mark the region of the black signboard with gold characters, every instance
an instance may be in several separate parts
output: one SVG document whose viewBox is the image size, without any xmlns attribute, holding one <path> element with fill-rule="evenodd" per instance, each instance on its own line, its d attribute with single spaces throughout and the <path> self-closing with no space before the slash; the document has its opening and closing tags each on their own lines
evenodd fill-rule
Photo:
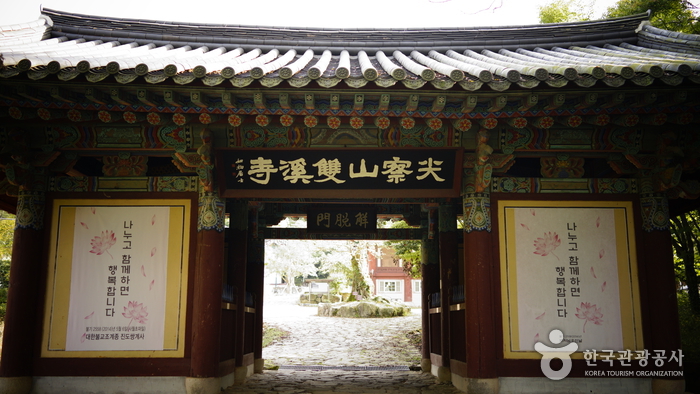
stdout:
<svg viewBox="0 0 700 394">
<path fill-rule="evenodd" d="M 404 197 L 457 197 L 459 193 L 462 159 L 462 150 L 453 148 L 421 149 L 378 148 L 374 149 L 223 149 L 218 151 L 217 165 L 222 193 L 225 197 L 326 197 L 345 198 L 395 196 Z"/>
<path fill-rule="evenodd" d="M 311 234 L 326 233 L 351 233 L 356 234 L 373 233 L 377 233 L 377 215 L 376 208 L 358 207 L 347 206 L 343 207 L 328 205 L 330 206 L 310 207 L 307 211 L 307 233 Z"/>
</svg>

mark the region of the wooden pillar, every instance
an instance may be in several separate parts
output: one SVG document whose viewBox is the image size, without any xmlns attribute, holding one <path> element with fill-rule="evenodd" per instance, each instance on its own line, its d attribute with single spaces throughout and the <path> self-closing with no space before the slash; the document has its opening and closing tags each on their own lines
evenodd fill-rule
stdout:
<svg viewBox="0 0 700 394">
<path fill-rule="evenodd" d="M 255 320 L 253 337 L 254 369 L 254 373 L 263 373 L 264 361 L 262 357 L 262 353 L 264 298 L 264 259 L 265 241 L 260 231 L 253 231 L 253 229 L 260 228 L 264 228 L 264 223 L 260 223 L 261 218 L 258 214 L 257 210 L 251 211 L 251 217 L 257 217 L 258 225 L 251 228 L 247 252 L 248 258 L 248 290 L 254 294 L 256 302 L 255 309 Z"/>
<path fill-rule="evenodd" d="M 421 367 L 423 372 L 431 372 L 431 338 L 433 334 L 430 329 L 430 295 L 438 290 L 439 267 L 438 262 L 439 261 L 437 240 L 428 238 L 427 234 L 422 238 L 421 253 L 422 267 L 421 286 L 422 290 L 421 295 L 421 310 L 422 332 L 422 356 Z"/>
<path fill-rule="evenodd" d="M 221 327 L 221 312 L 222 278 L 224 251 L 224 202 L 213 192 L 201 192 L 199 202 L 199 209 L 196 264 L 195 270 L 192 325 L 191 376 L 197 378 L 218 378 L 220 333 Z"/>
<path fill-rule="evenodd" d="M 639 265 L 640 277 L 640 289 L 642 293 L 642 315 L 646 332 L 645 339 L 645 348 L 651 351 L 664 350 L 669 357 L 674 352 L 681 348 L 679 320 L 671 234 L 669 230 L 669 220 L 668 205 L 665 194 L 643 194 L 640 200 L 642 208 L 642 230 L 638 236 L 640 251 Z M 664 379 L 654 378 L 652 382 L 652 393 L 684 392 L 684 379 Z M 675 365 L 672 369 L 679 370 L 683 368 Z"/>
<path fill-rule="evenodd" d="M 249 220 L 248 213 L 248 206 L 247 201 L 236 201 L 229 203 L 229 214 L 230 222 L 229 229 L 230 233 L 229 254 L 228 259 L 230 267 L 233 271 L 232 284 L 234 287 L 234 294 L 236 305 L 234 334 L 235 382 L 237 384 L 243 383 L 247 377 L 247 371 L 244 365 L 243 360 L 245 345 L 245 310 L 246 284 L 248 231 Z"/>
<path fill-rule="evenodd" d="M 457 241 L 456 237 L 457 225 L 457 221 L 454 206 L 450 203 L 439 205 L 439 259 L 440 273 L 441 321 L 441 356 L 442 362 L 438 369 L 438 378 L 442 381 L 451 381 L 450 365 L 451 351 L 450 328 L 450 306 L 452 299 L 452 295 L 454 282 L 453 277 L 456 271 L 457 265 Z"/>
<path fill-rule="evenodd" d="M 31 387 L 33 371 L 32 365 L 35 354 L 34 345 L 37 331 L 42 326 L 36 321 L 39 304 L 40 284 L 39 280 L 43 258 L 41 246 L 44 242 L 44 211 L 45 197 L 44 192 L 20 191 L 13 244 L 4 332 L 2 339 L 2 357 L 0 361 L 0 376 L 7 379 L 0 380 L 0 393 L 6 387 L 17 390 L 8 392 L 28 392 Z"/>
<path fill-rule="evenodd" d="M 496 355 L 499 350 L 496 345 L 496 321 L 498 304 L 492 284 L 498 273 L 498 264 L 494 259 L 492 251 L 491 216 L 490 195 L 486 193 L 474 193 L 464 196 L 464 233 L 465 317 L 467 357 L 467 376 L 470 383 L 489 389 L 483 393 L 498 392 L 498 383 L 496 369 Z"/>
</svg>

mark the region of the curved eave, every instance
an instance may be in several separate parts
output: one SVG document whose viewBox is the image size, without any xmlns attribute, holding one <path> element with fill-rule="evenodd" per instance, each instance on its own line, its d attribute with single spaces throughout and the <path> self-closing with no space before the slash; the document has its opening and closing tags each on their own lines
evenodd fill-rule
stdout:
<svg viewBox="0 0 700 394">
<path fill-rule="evenodd" d="M 391 87 L 399 83 L 413 90 L 429 84 L 438 89 L 449 89 L 456 85 L 468 91 L 478 90 L 485 85 L 498 92 L 517 86 L 530 89 L 541 85 L 558 88 L 571 84 L 582 88 L 601 83 L 615 88 L 630 83 L 646 87 L 658 80 L 674 87 L 686 80 L 700 83 L 700 37 L 661 30 L 639 21 L 645 15 L 582 23 L 475 29 L 390 29 L 370 30 L 348 29 L 304 29 L 210 25 L 190 25 L 93 17 L 44 10 L 45 17 L 28 26 L 9 29 L 11 34 L 23 39 L 0 40 L 0 49 L 5 67 L 0 72 L 0 78 L 10 78 L 23 74 L 35 81 L 53 75 L 64 81 L 80 78 L 98 83 L 110 77 L 123 84 L 139 80 L 154 84 L 171 81 L 184 86 L 199 80 L 207 86 L 223 85 L 243 88 L 256 81 L 269 88 L 285 83 L 293 87 L 303 87 L 312 83 L 328 88 L 343 83 L 356 89 L 372 83 L 379 87 Z M 342 38 L 372 35 L 372 42 L 354 40 L 341 44 Z M 286 39 L 271 39 L 271 32 L 288 35 Z M 545 32 L 554 38 L 537 40 Z M 228 33 L 219 37 L 212 35 L 219 31 Z M 294 38 L 303 33 L 307 39 Z M 258 38 L 248 38 L 258 31 Z M 172 27 L 172 34 L 163 33 Z"/>
</svg>

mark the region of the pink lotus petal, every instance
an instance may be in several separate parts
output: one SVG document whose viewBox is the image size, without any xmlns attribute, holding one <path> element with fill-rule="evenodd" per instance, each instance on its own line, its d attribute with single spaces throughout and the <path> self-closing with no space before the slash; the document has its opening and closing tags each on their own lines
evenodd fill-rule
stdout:
<svg viewBox="0 0 700 394">
<path fill-rule="evenodd" d="M 606 281 L 602 284 L 601 288 L 601 292 L 604 292 L 605 291 L 607 282 Z"/>
<path fill-rule="evenodd" d="M 156 280 L 152 280 L 149 286 L 149 290 L 151 290 L 154 285 L 155 281 Z"/>
<path fill-rule="evenodd" d="M 152 225 L 154 225 L 156 220 L 156 215 L 153 215 L 151 222 Z"/>
<path fill-rule="evenodd" d="M 94 214 L 96 213 L 96 208 L 92 207 L 91 208 L 91 213 Z"/>
<path fill-rule="evenodd" d="M 81 337 L 80 342 L 83 343 L 86 339 L 86 333 L 83 333 Z"/>
<path fill-rule="evenodd" d="M 94 314 L 94 310 L 91 314 L 87 315 L 84 319 L 88 319 L 92 317 Z"/>
<path fill-rule="evenodd" d="M 152 248 L 151 253 L 151 257 L 152 257 L 154 256 L 156 252 L 156 248 L 154 248 L 156 247 Z"/>
<path fill-rule="evenodd" d="M 530 229 L 528 226 L 522 223 L 521 222 L 521 226 L 529 231 Z"/>
<path fill-rule="evenodd" d="M 532 216 L 535 216 L 535 210 L 534 209 L 530 209 L 530 214 L 531 212 Z"/>
<path fill-rule="evenodd" d="M 80 222 L 81 226 L 85 228 L 85 229 L 89 229 L 89 227 L 84 222 Z"/>
<path fill-rule="evenodd" d="M 598 217 L 596 221 L 596 227 L 599 227 L 600 225 L 600 217 Z"/>
<path fill-rule="evenodd" d="M 595 268 L 591 267 L 591 270 L 590 270 L 593 277 L 597 279 L 597 277 L 594 271 L 594 269 Z"/>
<path fill-rule="evenodd" d="M 142 264 L 141 269 L 141 271 L 143 276 L 146 277 L 145 268 Z"/>
<path fill-rule="evenodd" d="M 605 254 L 605 250 L 603 249 L 601 249 L 599 253 L 599 258 L 601 258 L 602 259 Z"/>
<path fill-rule="evenodd" d="M 541 320 L 544 316 L 546 312 L 543 312 L 543 313 L 535 318 L 537 320 Z"/>
<path fill-rule="evenodd" d="M 540 336 L 538 332 L 534 338 L 534 342 L 539 342 Z"/>
</svg>

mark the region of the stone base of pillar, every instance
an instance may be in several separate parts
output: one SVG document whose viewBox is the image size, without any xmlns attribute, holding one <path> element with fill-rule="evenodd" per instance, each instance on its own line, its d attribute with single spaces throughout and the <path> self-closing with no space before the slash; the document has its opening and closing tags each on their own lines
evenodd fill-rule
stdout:
<svg viewBox="0 0 700 394">
<path fill-rule="evenodd" d="M 499 379 L 484 379 L 466 378 L 452 373 L 452 384 L 459 390 L 471 394 L 495 394 L 499 393 Z"/>
<path fill-rule="evenodd" d="M 254 373 L 254 366 L 255 365 L 251 364 L 247 366 L 236 367 L 234 374 L 235 374 L 235 384 L 238 385 L 245 383 L 248 377 L 252 376 Z"/>
<path fill-rule="evenodd" d="M 32 377 L 0 377 L 0 394 L 27 394 L 31 391 L 32 387 Z"/>
<path fill-rule="evenodd" d="M 431 371 L 431 362 L 429 358 L 423 358 L 421 361 L 421 368 L 422 372 L 430 373 Z"/>
<path fill-rule="evenodd" d="M 264 362 L 265 360 L 261 358 L 262 359 L 255 359 L 254 362 L 254 373 L 263 373 L 264 367 Z"/>
<path fill-rule="evenodd" d="M 212 377 L 208 378 L 202 378 L 186 377 L 185 380 L 185 386 L 186 394 L 216 394 L 221 392 L 221 379 Z"/>
<path fill-rule="evenodd" d="M 451 382 L 452 375 L 450 370 L 449 367 L 440 366 L 432 365 L 431 368 L 431 373 L 441 382 Z"/>
<path fill-rule="evenodd" d="M 652 379 L 652 394 L 681 394 L 685 393 L 685 380 L 681 379 L 682 380 L 656 379 Z"/>
</svg>

